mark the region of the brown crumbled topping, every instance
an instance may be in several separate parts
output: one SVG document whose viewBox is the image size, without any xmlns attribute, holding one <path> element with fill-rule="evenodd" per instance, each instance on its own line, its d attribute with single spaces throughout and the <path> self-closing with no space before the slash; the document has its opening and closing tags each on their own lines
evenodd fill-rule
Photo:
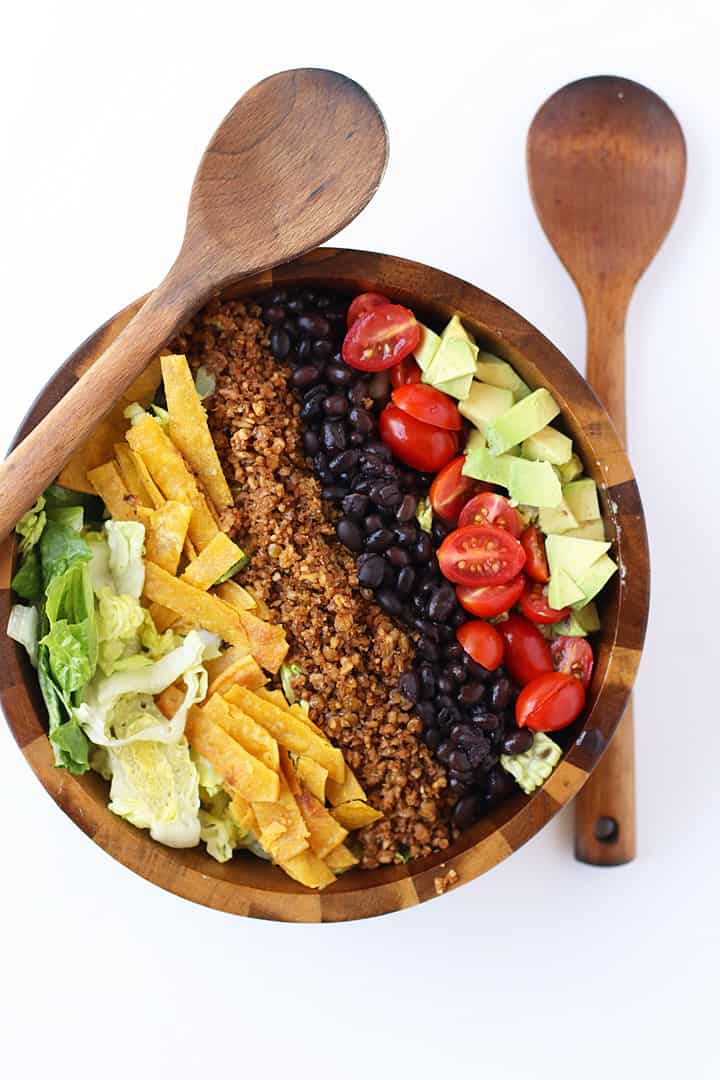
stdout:
<svg viewBox="0 0 720 1080">
<path fill-rule="evenodd" d="M 297 695 L 308 700 L 313 718 L 342 749 L 373 804 L 385 814 L 384 819 L 360 832 L 361 866 L 371 868 L 446 849 L 450 838 L 446 772 L 419 739 L 421 725 L 396 690 L 400 673 L 411 663 L 412 642 L 358 585 L 354 557 L 336 539 L 321 498 L 320 488 L 302 452 L 299 406 L 291 388 L 288 368 L 272 359 L 259 308 L 236 301 L 213 301 L 184 329 L 172 347 L 186 353 L 193 370 L 202 365 L 216 373 L 216 392 L 205 400 L 210 426 L 235 499 L 235 510 L 224 514 L 223 524 L 253 556 L 244 580 L 257 591 L 287 632 L 291 659 L 301 666 L 303 674 L 294 680 Z"/>
</svg>

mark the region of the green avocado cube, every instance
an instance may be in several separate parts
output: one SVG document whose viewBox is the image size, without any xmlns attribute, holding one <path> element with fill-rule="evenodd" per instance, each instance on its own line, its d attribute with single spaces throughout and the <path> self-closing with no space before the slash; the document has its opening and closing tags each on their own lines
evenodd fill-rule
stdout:
<svg viewBox="0 0 720 1080">
<path fill-rule="evenodd" d="M 566 536 L 588 539 L 598 540 L 602 541 L 606 539 L 605 528 L 602 519 L 586 522 L 581 524 L 576 528 L 571 529 L 566 532 Z"/>
<path fill-rule="evenodd" d="M 587 637 L 587 632 L 577 619 L 577 613 L 571 610 L 567 617 L 552 625 L 551 629 L 556 636 Z"/>
<path fill-rule="evenodd" d="M 600 519 L 600 512 L 597 490 L 595 481 L 588 477 L 584 477 L 563 486 L 563 496 L 578 522 L 585 522 Z"/>
<path fill-rule="evenodd" d="M 516 459 L 508 455 L 495 456 L 490 454 L 485 446 L 476 445 L 468 450 L 465 463 L 462 470 L 463 475 L 468 476 L 509 489 L 510 483 L 510 469 L 512 464 Z"/>
<path fill-rule="evenodd" d="M 513 402 L 513 396 L 511 390 L 499 388 L 473 380 L 468 396 L 459 406 L 460 413 L 474 424 L 476 428 L 484 434 L 489 423 L 512 408 Z"/>
<path fill-rule="evenodd" d="M 596 605 L 592 600 L 579 610 L 572 610 L 566 618 L 553 625 L 552 629 L 555 635 L 574 636 L 583 637 L 600 629 L 600 621 Z"/>
<path fill-rule="evenodd" d="M 509 491 L 513 502 L 540 507 L 552 507 L 558 505 L 562 498 L 562 489 L 550 463 L 531 461 L 518 457 L 511 462 Z"/>
<path fill-rule="evenodd" d="M 515 400 L 520 400 L 528 396 L 531 392 L 526 383 L 519 377 L 510 364 L 490 353 L 485 351 L 480 351 L 477 358 L 476 377 L 482 381 L 493 386 L 511 391 Z"/>
<path fill-rule="evenodd" d="M 589 567 L 584 574 L 575 580 L 583 595 L 582 601 L 572 601 L 579 607 L 583 607 L 598 594 L 618 569 L 616 564 L 608 555 L 604 554 Z M 584 541 L 588 544 L 593 541 Z"/>
<path fill-rule="evenodd" d="M 562 748 L 544 733 L 536 732 L 533 737 L 533 742 L 529 750 L 521 754 L 500 756 L 500 763 L 503 769 L 511 775 L 526 794 L 530 794 L 547 780 L 562 757 Z"/>
<path fill-rule="evenodd" d="M 547 426 L 542 430 L 531 436 L 522 443 L 522 455 L 531 460 L 542 460 L 547 461 L 556 466 L 561 466 L 570 461 L 572 454 L 572 440 L 553 427 Z"/>
<path fill-rule="evenodd" d="M 539 523 L 542 530 L 546 535 L 553 534 L 563 534 L 578 527 L 578 522 L 563 498 L 556 507 L 541 509 L 539 516 Z"/>
<path fill-rule="evenodd" d="M 518 402 L 506 413 L 491 422 L 488 426 L 486 435 L 490 452 L 494 454 L 500 454 L 505 452 L 541 430 L 561 411 L 552 396 L 544 387 L 534 391 L 526 398 Z"/>
<path fill-rule="evenodd" d="M 560 609 L 584 601 L 584 593 L 563 568 L 557 568 L 551 575 L 548 591 L 548 602 L 554 609 Z"/>
<path fill-rule="evenodd" d="M 474 338 L 472 336 L 463 325 L 459 314 L 455 313 L 446 325 L 442 332 L 441 337 L 444 340 L 451 338 L 456 338 L 464 340 L 473 346 L 475 355 L 477 357 L 477 349 Z"/>
<path fill-rule="evenodd" d="M 601 542 L 588 539 L 570 538 L 564 535 L 548 535 L 546 539 L 546 550 L 551 576 L 561 568 L 575 581 L 579 584 L 581 579 L 595 562 L 599 560 L 610 548 L 609 542 Z"/>
<path fill-rule="evenodd" d="M 560 466 L 560 470 L 562 483 L 566 484 L 581 476 L 583 470 L 583 466 L 581 461 L 577 454 L 573 453 L 570 459 L 567 463 Z"/>
<path fill-rule="evenodd" d="M 436 353 L 440 345 L 441 338 L 427 327 L 419 323 L 421 334 L 419 345 L 414 352 L 414 357 L 421 370 L 425 371 L 430 364 Z"/>
<path fill-rule="evenodd" d="M 470 373 L 445 382 L 436 383 L 434 388 L 455 398 L 462 403 L 469 395 L 474 376 Z"/>
<path fill-rule="evenodd" d="M 475 360 L 472 345 L 466 340 L 455 337 L 441 339 L 440 345 L 432 360 L 423 374 L 422 381 L 433 386 L 453 380 L 462 376 L 473 375 L 475 370 Z"/>
</svg>

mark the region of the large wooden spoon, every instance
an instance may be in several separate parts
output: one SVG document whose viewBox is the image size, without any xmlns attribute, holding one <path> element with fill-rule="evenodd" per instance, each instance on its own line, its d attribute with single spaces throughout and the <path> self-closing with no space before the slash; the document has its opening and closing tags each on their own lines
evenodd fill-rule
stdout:
<svg viewBox="0 0 720 1080">
<path fill-rule="evenodd" d="M 215 133 L 203 157 L 192 188 L 184 240 L 178 257 L 168 274 L 127 327 L 80 380 L 0 466 L 0 539 L 4 538 L 157 351 L 208 298 L 233 281 L 289 261 L 318 246 L 353 220 L 375 193 L 386 166 L 388 146 L 384 121 L 373 101 L 358 84 L 335 72 L 316 69 L 301 69 L 279 73 L 257 84 L 239 100 Z"/>
<path fill-rule="evenodd" d="M 603 76 L 583 79 L 563 87 L 544 103 L 534 118 L 528 135 L 527 162 L 532 199 L 545 233 L 579 290 L 587 316 L 587 377 L 613 419 L 621 437 L 625 439 L 625 359 L 624 332 L 627 310 L 635 285 L 663 242 L 676 214 L 684 184 L 686 165 L 685 141 L 679 123 L 669 107 L 652 91 L 627 79 Z M 575 852 L 578 859 L 598 865 L 619 865 L 635 858 L 635 810 L 632 706 L 631 702 L 600 764 L 576 798 Z"/>
</svg>

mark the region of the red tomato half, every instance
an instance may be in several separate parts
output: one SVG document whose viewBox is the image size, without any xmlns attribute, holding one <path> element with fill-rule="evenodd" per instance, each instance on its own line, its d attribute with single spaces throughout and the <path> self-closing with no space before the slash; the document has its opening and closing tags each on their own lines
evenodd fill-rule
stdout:
<svg viewBox="0 0 720 1080">
<path fill-rule="evenodd" d="M 495 670 L 502 662 L 504 651 L 504 644 L 503 639 L 498 632 L 490 623 L 478 620 L 465 623 L 457 631 L 457 640 L 472 659 L 489 670 Z"/>
<path fill-rule="evenodd" d="M 592 648 L 584 638 L 571 636 L 560 636 L 551 643 L 551 653 L 555 668 L 559 672 L 572 675 L 581 681 L 586 689 L 589 685 L 594 665 L 594 660 Z"/>
<path fill-rule="evenodd" d="M 347 314 L 347 327 L 350 328 L 358 317 L 367 313 L 380 306 L 387 305 L 391 303 L 389 299 L 383 295 L 375 292 L 368 292 L 356 296 L 350 305 Z"/>
<path fill-rule="evenodd" d="M 521 523 L 518 513 L 504 496 L 489 492 L 484 492 L 473 497 L 464 507 L 458 521 L 458 527 L 473 524 L 491 524 L 501 528 L 505 528 L 515 538 L 520 537 Z"/>
<path fill-rule="evenodd" d="M 525 685 L 539 676 L 553 671 L 553 665 L 549 646 L 537 628 L 522 616 L 512 614 L 505 620 L 497 624 L 497 628 L 505 642 L 505 665 L 512 678 L 521 685 Z"/>
<path fill-rule="evenodd" d="M 544 584 L 549 581 L 550 575 L 545 550 L 545 543 L 540 529 L 536 526 L 530 525 L 523 531 L 520 540 L 527 555 L 525 569 L 526 574 L 534 581 Z"/>
<path fill-rule="evenodd" d="M 518 600 L 524 588 L 525 579 L 522 573 L 506 584 L 499 585 L 495 584 L 477 587 L 461 585 L 457 585 L 456 592 L 457 598 L 462 607 L 470 613 L 482 618 L 491 618 L 508 611 Z"/>
<path fill-rule="evenodd" d="M 378 371 L 392 367 L 414 351 L 420 341 L 420 327 L 412 311 L 400 305 L 386 304 L 359 316 L 348 330 L 342 345 L 342 357 L 348 365 L 364 371 Z"/>
<path fill-rule="evenodd" d="M 466 460 L 465 455 L 461 454 L 443 468 L 434 479 L 429 492 L 429 499 L 434 512 L 446 522 L 455 523 L 465 503 L 475 492 L 487 489 L 491 486 L 467 476 L 463 476 L 462 469 Z"/>
<path fill-rule="evenodd" d="M 515 708 L 516 721 L 519 726 L 542 732 L 555 731 L 568 726 L 578 717 L 585 704 L 585 690 L 581 681 L 570 675 L 554 672 L 538 677 L 525 686 L 518 697 Z"/>
<path fill-rule="evenodd" d="M 410 415 L 424 422 L 447 430 L 458 431 L 462 430 L 462 418 L 453 400 L 447 395 L 431 386 L 420 384 L 416 385 L 406 385 L 393 390 L 392 399 L 393 403 Z"/>
<path fill-rule="evenodd" d="M 390 377 L 392 387 L 396 388 L 407 385 L 411 385 L 420 383 L 422 378 L 422 372 L 413 356 L 408 356 L 391 369 Z"/>
<path fill-rule="evenodd" d="M 528 581 L 520 600 L 520 608 L 523 615 L 533 623 L 544 624 L 550 624 L 555 623 L 564 618 L 569 614 L 571 608 L 555 609 L 549 606 L 547 599 L 547 587 L 537 582 Z"/>
<path fill-rule="evenodd" d="M 446 537 L 438 551 L 438 558 L 441 571 L 452 582 L 464 585 L 475 585 L 504 584 L 516 576 L 522 568 L 525 558 L 525 553 L 519 542 L 505 530 L 492 525 L 469 525 L 455 530 Z"/>
<path fill-rule="evenodd" d="M 457 455 L 458 441 L 456 433 L 441 429 L 422 422 L 404 412 L 392 404 L 388 404 L 380 415 L 379 427 L 382 440 L 402 463 L 423 472 L 437 472 Z"/>
</svg>

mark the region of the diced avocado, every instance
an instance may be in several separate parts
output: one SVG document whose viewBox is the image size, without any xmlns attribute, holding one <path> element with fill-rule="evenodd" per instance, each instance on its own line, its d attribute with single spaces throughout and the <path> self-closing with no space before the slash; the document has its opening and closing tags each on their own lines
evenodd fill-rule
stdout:
<svg viewBox="0 0 720 1080">
<path fill-rule="evenodd" d="M 536 522 L 538 518 L 538 511 L 537 507 L 525 505 L 518 505 L 516 509 L 521 521 L 523 528 L 524 528 Z"/>
<path fill-rule="evenodd" d="M 500 454 L 517 445 L 546 426 L 561 410 L 550 393 L 544 387 L 532 392 L 529 396 L 515 404 L 509 411 L 491 422 L 488 426 L 486 436 L 490 453 Z"/>
<path fill-rule="evenodd" d="M 477 356 L 477 349 L 474 338 L 472 336 L 463 325 L 459 314 L 455 313 L 451 319 L 446 325 L 442 332 L 441 337 L 444 340 L 451 338 L 461 339 L 466 341 L 473 346 L 475 356 Z"/>
<path fill-rule="evenodd" d="M 533 743 L 529 750 L 521 754 L 513 755 L 501 755 L 500 763 L 504 770 L 511 775 L 526 794 L 530 794 L 547 780 L 562 756 L 562 748 L 543 732 L 535 732 L 533 738 Z"/>
<path fill-rule="evenodd" d="M 436 383 L 435 388 L 455 398 L 461 402 L 468 398 L 474 376 L 470 373 L 445 382 Z"/>
<path fill-rule="evenodd" d="M 558 506 L 541 510 L 539 516 L 539 523 L 542 530 L 546 535 L 553 534 L 562 534 L 578 527 L 578 523 L 564 499 L 561 500 Z"/>
<path fill-rule="evenodd" d="M 577 454 L 573 453 L 570 459 L 567 463 L 560 466 L 561 479 L 564 484 L 566 484 L 581 476 L 583 470 L 583 466 L 581 461 Z"/>
<path fill-rule="evenodd" d="M 593 601 L 589 601 L 583 608 L 572 613 L 580 626 L 588 633 L 594 632 L 600 629 L 601 624 L 596 605 Z"/>
<path fill-rule="evenodd" d="M 464 453 L 469 454 L 471 450 L 481 449 L 482 450 L 487 450 L 487 445 L 484 436 L 481 431 L 475 428 L 470 433 L 467 440 Z"/>
<path fill-rule="evenodd" d="M 566 536 L 588 539 L 598 540 L 602 541 L 606 539 L 604 524 L 601 518 L 595 521 L 586 522 L 573 529 L 566 531 Z"/>
<path fill-rule="evenodd" d="M 551 576 L 555 574 L 558 569 L 564 569 L 573 580 L 578 582 L 594 563 L 609 550 L 610 546 L 609 542 L 602 542 L 586 539 L 572 538 L 562 535 L 548 535 L 546 539 L 546 550 Z"/>
<path fill-rule="evenodd" d="M 561 466 L 570 461 L 572 454 L 572 440 L 553 427 L 548 426 L 531 436 L 522 443 L 522 453 L 524 457 L 533 460 L 542 460 L 547 461 L 556 466 Z"/>
<path fill-rule="evenodd" d="M 476 374 L 477 378 L 490 385 L 512 391 L 515 400 L 520 400 L 528 396 L 531 392 L 526 383 L 519 377 L 510 364 L 490 353 L 485 351 L 479 351 L 477 359 Z"/>
<path fill-rule="evenodd" d="M 470 374 L 474 374 L 475 362 L 472 345 L 463 339 L 450 337 L 442 340 L 439 347 L 432 360 L 423 374 L 422 381 L 433 386 Z"/>
<path fill-rule="evenodd" d="M 510 390 L 495 387 L 473 380 L 468 396 L 459 406 L 460 413 L 469 420 L 484 434 L 489 423 L 512 408 L 513 402 L 513 396 Z"/>
<path fill-rule="evenodd" d="M 582 637 L 587 636 L 587 632 L 577 619 L 577 613 L 571 610 L 568 616 L 564 619 L 552 625 L 552 629 L 555 635 L 561 636 Z"/>
<path fill-rule="evenodd" d="M 583 600 L 573 601 L 578 607 L 582 607 L 597 595 L 617 570 L 617 565 L 608 555 L 604 554 L 593 563 L 582 576 L 577 577 L 576 582 L 583 595 Z M 593 541 L 583 541 L 588 544 Z"/>
<path fill-rule="evenodd" d="M 490 483 L 497 484 L 507 489 L 510 485 L 510 471 L 512 463 L 517 460 L 509 455 L 491 456 L 485 446 L 476 445 L 468 451 L 466 461 L 462 471 L 466 475 Z"/>
<path fill-rule="evenodd" d="M 546 462 L 531 461 L 518 457 L 512 461 L 510 469 L 510 484 L 509 489 L 511 498 L 514 502 L 541 507 L 556 506 L 562 500 L 562 491 L 560 483 L 551 466 Z"/>
<path fill-rule="evenodd" d="M 436 353 L 440 345 L 441 338 L 427 327 L 419 323 L 421 334 L 419 345 L 414 352 L 415 359 L 422 371 L 426 370 Z"/>
<path fill-rule="evenodd" d="M 548 589 L 548 604 L 557 610 L 584 600 L 584 593 L 565 570 L 561 567 L 552 572 Z"/>
<path fill-rule="evenodd" d="M 596 484 L 591 478 L 586 477 L 567 484 L 563 487 L 563 494 L 564 498 L 578 522 L 586 522 L 600 519 L 600 512 Z"/>
</svg>

